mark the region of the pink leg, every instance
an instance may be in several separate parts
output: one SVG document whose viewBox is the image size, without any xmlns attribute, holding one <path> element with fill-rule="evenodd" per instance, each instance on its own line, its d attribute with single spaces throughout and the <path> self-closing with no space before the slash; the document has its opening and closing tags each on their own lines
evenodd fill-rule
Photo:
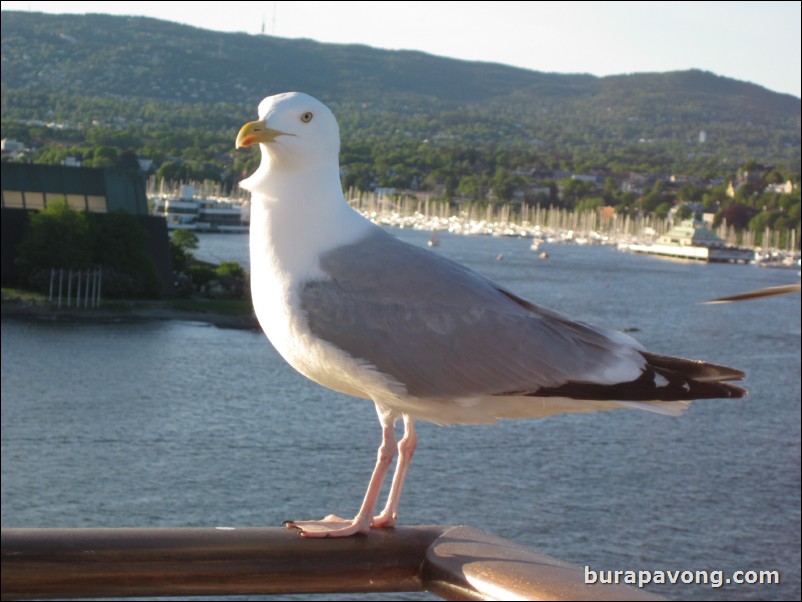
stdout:
<svg viewBox="0 0 802 602">
<path fill-rule="evenodd" d="M 405 434 L 398 444 L 398 460 L 386 506 L 380 515 L 373 518 L 372 527 L 393 527 L 397 518 L 400 498 L 408 468 L 417 446 L 417 437 L 414 426 L 414 419 L 406 415 L 404 417 Z"/>
<path fill-rule="evenodd" d="M 395 448 L 394 419 L 390 416 L 382 416 L 380 411 L 380 420 L 382 424 L 382 441 L 379 448 L 377 459 L 363 503 L 356 517 L 352 520 L 343 519 L 334 515 L 329 515 L 319 521 L 288 521 L 284 524 L 291 528 L 297 528 L 301 530 L 301 535 L 305 537 L 344 537 L 363 532 L 369 531 L 374 510 L 386 475 L 395 454 Z"/>
</svg>

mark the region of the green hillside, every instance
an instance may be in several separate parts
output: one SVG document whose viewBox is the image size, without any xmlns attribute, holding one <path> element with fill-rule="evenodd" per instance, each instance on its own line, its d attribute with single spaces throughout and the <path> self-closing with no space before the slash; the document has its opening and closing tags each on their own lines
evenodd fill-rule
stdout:
<svg viewBox="0 0 802 602">
<path fill-rule="evenodd" d="M 467 176 L 485 177 L 485 190 L 500 168 L 520 174 L 541 169 L 635 171 L 729 177 L 747 161 L 781 168 L 785 174 L 800 171 L 800 99 L 701 71 L 599 77 L 535 72 L 496 64 L 460 61 L 407 51 L 386 51 L 358 45 L 337 45 L 244 34 L 219 33 L 147 18 L 98 15 L 54 15 L 7 11 L 2 13 L 2 102 L 3 136 L 17 139 L 37 150 L 34 161 L 57 161 L 63 152 L 80 152 L 90 164 L 99 148 L 129 149 L 155 160 L 156 167 L 172 161 L 176 172 L 235 180 L 256 158 L 233 153 L 231 148 L 238 126 L 255 116 L 256 106 L 265 95 L 291 90 L 306 91 L 330 104 L 341 122 L 344 164 L 349 170 L 350 184 L 363 186 L 436 187 L 453 190 Z"/>
</svg>

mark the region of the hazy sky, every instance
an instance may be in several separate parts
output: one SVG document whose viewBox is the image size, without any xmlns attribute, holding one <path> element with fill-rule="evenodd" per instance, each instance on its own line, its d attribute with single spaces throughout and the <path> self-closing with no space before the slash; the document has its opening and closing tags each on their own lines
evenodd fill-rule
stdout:
<svg viewBox="0 0 802 602">
<path fill-rule="evenodd" d="M 2 10 L 143 15 L 221 31 L 262 32 L 288 38 L 309 38 L 323 42 L 356 43 L 391 49 L 412 49 L 449 57 L 502 63 L 540 71 L 603 75 L 638 72 L 659 72 L 697 68 L 757 84 L 799 97 L 802 47 L 800 2 L 502 2 L 488 2 L 162 2 L 82 2 L 2 1 Z"/>
</svg>

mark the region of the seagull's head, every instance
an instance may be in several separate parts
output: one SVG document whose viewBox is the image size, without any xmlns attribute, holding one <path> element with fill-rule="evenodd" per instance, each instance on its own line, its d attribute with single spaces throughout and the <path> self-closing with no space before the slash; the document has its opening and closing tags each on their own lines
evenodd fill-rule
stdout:
<svg viewBox="0 0 802 602">
<path fill-rule="evenodd" d="M 236 141 L 237 148 L 259 144 L 263 154 L 270 157 L 271 162 L 289 168 L 307 168 L 322 164 L 337 165 L 340 141 L 337 121 L 330 109 L 316 99 L 304 93 L 292 92 L 267 97 L 260 104 L 258 109 L 259 119 L 245 124 L 239 131 Z"/>
</svg>

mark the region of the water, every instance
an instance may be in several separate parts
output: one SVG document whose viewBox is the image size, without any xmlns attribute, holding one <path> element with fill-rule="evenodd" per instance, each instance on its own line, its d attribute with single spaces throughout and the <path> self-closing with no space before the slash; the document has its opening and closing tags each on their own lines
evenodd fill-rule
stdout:
<svg viewBox="0 0 802 602">
<path fill-rule="evenodd" d="M 698 401 L 679 419 L 632 411 L 445 428 L 419 423 L 420 443 L 401 502 L 403 524 L 469 524 L 573 563 L 599 570 L 778 570 L 781 586 L 665 586 L 651 589 L 673 599 L 800 599 L 800 297 L 796 295 L 727 305 L 698 305 L 701 300 L 798 280 L 797 272 L 744 266 L 686 264 L 617 253 L 614 249 L 553 245 L 550 259 L 541 262 L 522 239 L 442 235 L 437 252 L 466 263 L 527 299 L 586 321 L 633 331 L 635 337 L 655 351 L 699 357 L 747 370 L 748 399 Z M 367 485 L 380 435 L 372 403 L 331 393 L 298 375 L 279 358 L 262 334 L 178 321 L 93 324 L 3 318 L 2 325 L 2 526 L 11 527 L 277 526 L 287 518 L 318 518 L 332 511 L 347 516 L 355 512 Z M 199 257 L 247 263 L 247 236 L 203 235 Z M 428 233 L 397 229 L 395 235 L 424 246 Z M 384 599 L 426 598 L 410 593 Z"/>
</svg>

